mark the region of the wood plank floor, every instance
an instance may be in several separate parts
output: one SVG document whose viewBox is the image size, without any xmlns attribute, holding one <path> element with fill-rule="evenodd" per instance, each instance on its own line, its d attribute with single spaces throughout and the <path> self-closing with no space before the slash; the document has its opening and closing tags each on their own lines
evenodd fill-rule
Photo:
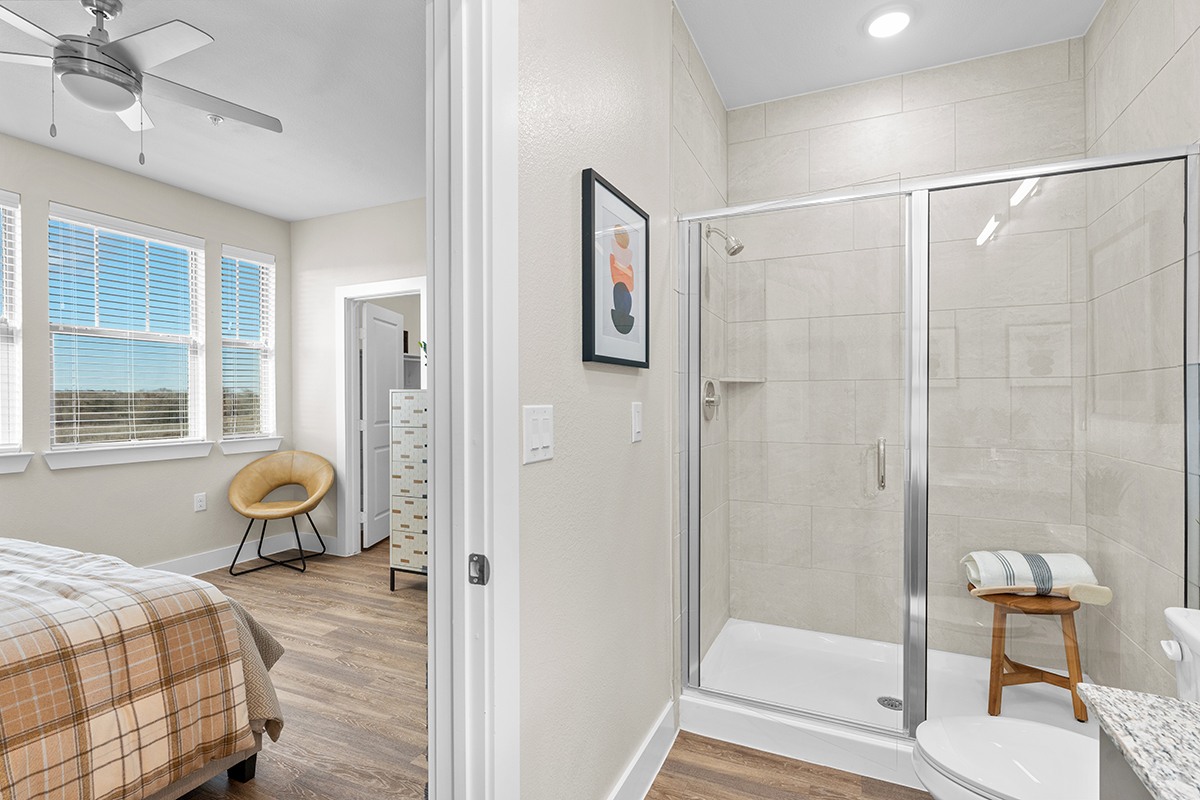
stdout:
<svg viewBox="0 0 1200 800">
<path fill-rule="evenodd" d="M 279 640 L 287 651 L 270 672 L 283 708 L 284 730 L 278 742 L 265 741 L 254 780 L 240 785 L 220 775 L 185 796 L 189 800 L 244 797 L 253 800 L 352 800 L 423 797 L 427 778 L 426 743 L 427 578 L 397 572 L 395 592 L 390 592 L 387 541 L 351 558 L 324 557 L 310 561 L 306 574 L 278 567 L 232 578 L 226 570 L 199 575 L 241 603 Z"/>
<path fill-rule="evenodd" d="M 388 554 L 385 542 L 354 558 L 316 558 L 304 574 L 277 567 L 233 578 L 225 570 L 199 575 L 242 603 L 287 649 L 271 672 L 283 708 L 285 727 L 279 742 L 267 741 L 258 758 L 256 779 L 244 784 L 229 782 L 223 774 L 186 795 L 184 800 L 362 800 L 366 798 L 420 798 L 427 778 L 426 735 L 427 582 L 424 577 L 397 573 L 395 593 L 388 591 Z M 924 793 L 681 732 L 647 800 L 929 800 Z"/>
<path fill-rule="evenodd" d="M 931 800 L 927 793 L 829 768 L 805 763 L 681 731 L 646 800 Z"/>
</svg>

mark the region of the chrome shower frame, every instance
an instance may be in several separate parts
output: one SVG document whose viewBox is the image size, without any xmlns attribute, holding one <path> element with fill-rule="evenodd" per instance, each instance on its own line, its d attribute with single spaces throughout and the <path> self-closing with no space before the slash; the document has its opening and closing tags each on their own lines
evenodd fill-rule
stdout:
<svg viewBox="0 0 1200 800">
<path fill-rule="evenodd" d="M 929 194 L 936 191 L 1182 160 L 1185 166 L 1185 387 L 1186 465 L 1185 600 L 1188 607 L 1200 608 L 1200 426 L 1200 144 L 961 175 L 915 179 L 680 215 L 678 219 L 679 273 L 679 530 L 682 691 L 720 698 L 777 715 L 827 723 L 896 739 L 911 740 L 926 715 L 927 660 L 927 537 L 929 389 Z M 903 719 L 901 728 L 888 728 L 701 687 L 700 677 L 700 431 L 701 422 L 700 315 L 701 256 L 704 248 L 703 225 L 707 221 L 889 197 L 900 197 L 905 204 L 905 341 L 904 590 Z"/>
</svg>

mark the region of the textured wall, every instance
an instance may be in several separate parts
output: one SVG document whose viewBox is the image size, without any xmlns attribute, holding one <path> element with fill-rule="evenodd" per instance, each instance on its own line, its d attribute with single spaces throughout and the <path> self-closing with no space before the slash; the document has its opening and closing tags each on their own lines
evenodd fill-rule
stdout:
<svg viewBox="0 0 1200 800">
<path fill-rule="evenodd" d="M 670 210 L 671 8 L 669 0 L 524 0 L 520 7 L 519 114 L 520 402 L 555 405 L 555 458 L 522 467 L 515 451 L 512 467 L 520 470 L 521 544 L 521 797 L 532 800 L 605 798 L 672 697 L 671 402 L 675 360 Z M 580 254 L 581 172 L 591 166 L 650 214 L 651 368 L 646 370 L 581 362 Z M 643 402 L 643 442 L 629 441 L 632 401 Z"/>
<path fill-rule="evenodd" d="M 1097 681 L 1143 691 L 1174 694 L 1174 672 L 1157 643 L 1169 635 L 1161 610 L 1184 601 L 1184 530 L 1196 520 L 1185 520 L 1182 346 L 1182 247 L 1179 224 L 1183 209 L 1182 170 L 1176 166 L 1123 170 L 1121 175 L 1093 175 L 1088 180 L 1089 314 L 1095 324 L 1089 343 L 1088 401 L 1094 423 L 1088 438 L 1087 554 L 1097 569 L 1113 575 L 1114 603 L 1089 615 L 1087 668 Z M 1192 143 L 1200 139 L 1200 104 L 1195 101 L 1200 85 L 1200 3 L 1195 0 L 1109 0 L 1098 14 L 1085 39 L 1088 155 L 1095 156 Z"/>
<path fill-rule="evenodd" d="M 23 401 L 24 450 L 38 452 L 49 449 L 51 416 L 48 309 L 48 202 L 57 202 L 204 238 L 207 330 L 206 375 L 206 427 L 209 440 L 219 440 L 221 432 L 220 257 L 223 242 L 276 255 L 276 321 L 278 344 L 276 364 L 277 426 L 285 448 L 292 446 L 292 383 L 290 337 L 291 261 L 288 223 L 31 143 L 0 135 L 0 188 L 22 194 Z M 2 535 L 26 538 L 66 547 L 115 555 L 137 565 L 154 564 L 237 544 L 246 523 L 225 501 L 229 482 L 239 469 L 262 454 L 224 456 L 216 445 L 207 458 L 51 471 L 40 457 L 35 457 L 24 474 L 0 475 L 0 508 Z M 208 492 L 208 511 L 199 514 L 192 511 L 192 495 Z"/>
</svg>

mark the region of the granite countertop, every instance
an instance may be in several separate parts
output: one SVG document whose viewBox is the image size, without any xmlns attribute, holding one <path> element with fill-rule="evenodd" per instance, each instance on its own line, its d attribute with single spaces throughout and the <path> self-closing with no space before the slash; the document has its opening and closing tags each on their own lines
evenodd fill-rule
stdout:
<svg viewBox="0 0 1200 800">
<path fill-rule="evenodd" d="M 1079 683 L 1078 694 L 1097 717 L 1101 726 L 1124 756 L 1132 769 L 1156 800 L 1200 800 L 1200 704 L 1171 698 L 1090 684 Z"/>
</svg>

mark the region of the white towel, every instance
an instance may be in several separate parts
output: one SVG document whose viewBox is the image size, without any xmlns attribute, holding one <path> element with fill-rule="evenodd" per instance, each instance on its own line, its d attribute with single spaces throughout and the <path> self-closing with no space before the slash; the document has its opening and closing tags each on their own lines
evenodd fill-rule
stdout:
<svg viewBox="0 0 1200 800">
<path fill-rule="evenodd" d="M 959 562 L 966 566 L 968 579 L 975 587 L 971 592 L 976 596 L 1003 593 L 1027 595 L 1056 595 L 1091 604 L 1104 605 L 1111 601 L 1111 590 L 1099 585 L 1094 573 L 1086 561 L 1078 555 L 1061 553 L 1037 554 L 1025 554 L 1014 551 L 973 551 Z"/>
</svg>

